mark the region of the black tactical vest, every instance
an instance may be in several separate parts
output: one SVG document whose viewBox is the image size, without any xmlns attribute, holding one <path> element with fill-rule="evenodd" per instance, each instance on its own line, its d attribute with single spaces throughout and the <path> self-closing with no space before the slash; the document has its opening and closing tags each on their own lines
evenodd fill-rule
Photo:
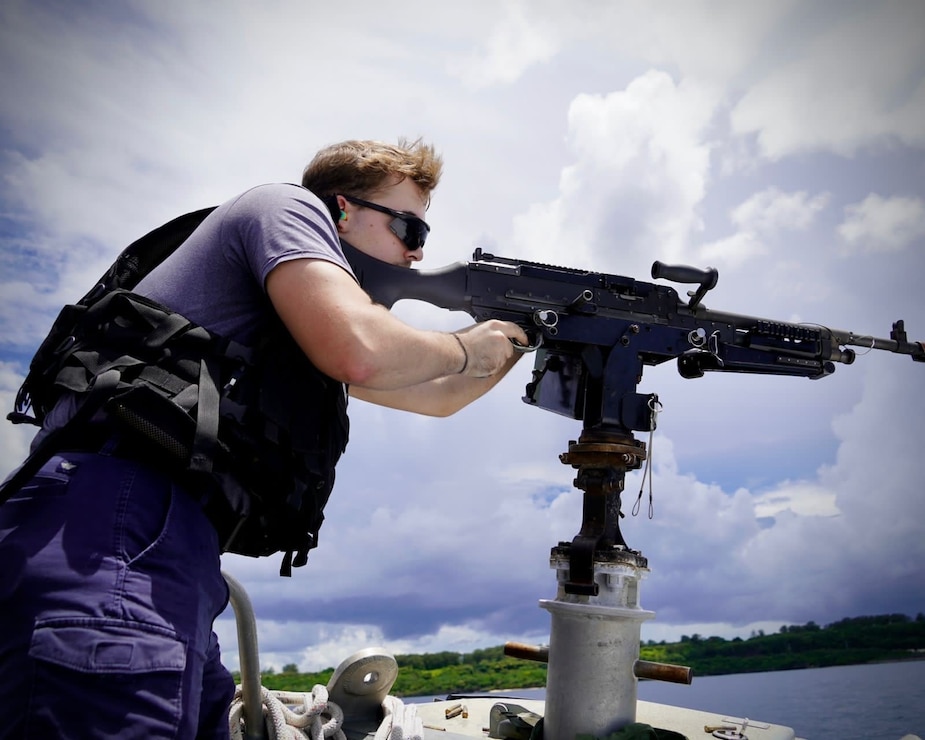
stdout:
<svg viewBox="0 0 925 740">
<path fill-rule="evenodd" d="M 291 575 L 291 567 L 305 565 L 308 551 L 317 545 L 324 507 L 334 484 L 334 468 L 348 441 L 347 398 L 345 386 L 320 372 L 304 355 L 269 306 L 259 346 L 246 348 L 203 328 L 158 303 L 130 291 L 138 281 L 177 248 L 214 208 L 178 217 L 129 246 L 88 294 L 75 305 L 65 306 L 32 361 L 9 420 L 40 425 L 65 392 L 75 394 L 80 408 L 67 425 L 48 434 L 19 471 L 3 487 L 2 502 L 57 450 L 71 449 L 93 429 L 119 434 L 144 460 L 168 469 L 202 500 L 218 531 L 223 550 L 254 557 L 284 551 L 281 575 Z"/>
</svg>

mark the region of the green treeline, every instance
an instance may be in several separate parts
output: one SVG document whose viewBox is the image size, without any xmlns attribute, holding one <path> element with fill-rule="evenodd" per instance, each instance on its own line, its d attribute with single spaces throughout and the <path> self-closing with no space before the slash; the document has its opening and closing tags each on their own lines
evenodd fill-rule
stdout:
<svg viewBox="0 0 925 740">
<path fill-rule="evenodd" d="M 776 634 L 754 633 L 747 639 L 730 639 L 683 635 L 680 642 L 672 643 L 648 641 L 640 647 L 640 657 L 646 660 L 690 666 L 696 676 L 806 668 L 925 657 L 925 614 L 919 613 L 915 619 L 899 614 L 849 618 L 821 627 L 812 622 L 799 626 L 782 626 Z M 545 686 L 547 665 L 504 656 L 502 645 L 465 654 L 450 652 L 415 655 L 395 655 L 401 670 L 391 693 L 397 696 L 420 696 Z M 333 667 L 317 673 L 298 673 L 296 665 L 288 665 L 281 673 L 265 672 L 262 678 L 263 685 L 272 690 L 309 691 L 316 684 L 326 685 L 333 672 Z"/>
<path fill-rule="evenodd" d="M 920 613 L 914 620 L 900 614 L 845 619 L 822 627 L 810 622 L 801 626 L 782 626 L 778 633 L 767 635 L 760 631 L 747 639 L 735 638 L 731 640 L 715 637 L 704 638 L 698 635 L 682 636 L 680 643 L 656 643 L 650 641 L 641 647 L 641 657 L 651 660 L 692 666 L 696 675 L 712 675 L 831 666 L 925 657 L 925 615 Z M 912 651 L 923 651 L 921 655 Z"/>
</svg>

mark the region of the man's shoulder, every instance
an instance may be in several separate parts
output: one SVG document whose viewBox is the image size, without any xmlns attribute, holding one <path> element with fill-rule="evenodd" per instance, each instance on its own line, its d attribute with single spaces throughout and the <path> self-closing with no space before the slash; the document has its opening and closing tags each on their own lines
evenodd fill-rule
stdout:
<svg viewBox="0 0 925 740">
<path fill-rule="evenodd" d="M 321 199 L 309 190 L 299 185 L 291 183 L 268 183 L 253 186 L 228 202 L 230 208 L 256 208 L 263 209 L 274 205 L 285 206 L 300 205 L 324 213 L 328 212 Z"/>
</svg>

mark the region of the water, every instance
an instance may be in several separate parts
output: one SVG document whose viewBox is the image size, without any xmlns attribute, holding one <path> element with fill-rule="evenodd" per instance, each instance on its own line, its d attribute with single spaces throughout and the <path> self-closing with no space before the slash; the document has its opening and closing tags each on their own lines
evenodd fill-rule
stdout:
<svg viewBox="0 0 925 740">
<path fill-rule="evenodd" d="M 906 734 L 916 734 L 925 737 L 925 661 L 900 662 L 747 674 L 701 677 L 688 686 L 649 681 L 639 683 L 638 697 L 644 700 L 746 717 L 792 727 L 798 736 L 810 740 L 898 740 Z"/>
<path fill-rule="evenodd" d="M 698 677 L 689 686 L 650 681 L 639 682 L 638 699 L 752 719 L 792 727 L 798 737 L 808 740 L 898 740 L 908 733 L 925 737 L 925 661 L 832 667 L 789 671 Z M 504 692 L 507 697 L 543 698 L 543 689 Z"/>
</svg>

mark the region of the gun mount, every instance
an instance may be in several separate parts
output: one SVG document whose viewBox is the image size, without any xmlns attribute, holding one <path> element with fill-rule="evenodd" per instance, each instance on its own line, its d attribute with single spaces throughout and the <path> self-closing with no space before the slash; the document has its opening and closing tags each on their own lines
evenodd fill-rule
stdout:
<svg viewBox="0 0 925 740">
<path fill-rule="evenodd" d="M 822 378 L 834 372 L 837 364 L 853 364 L 856 346 L 910 355 L 914 361 L 925 362 L 925 344 L 908 341 L 903 321 L 896 322 L 888 340 L 828 328 L 710 310 L 702 306 L 702 298 L 718 284 L 718 270 L 653 263 L 652 278 L 697 285 L 685 303 L 674 288 L 622 276 L 501 257 L 476 249 L 472 259 L 433 270 L 414 270 L 385 264 L 344 243 L 345 252 L 361 284 L 376 301 L 390 308 L 399 299 L 418 299 L 446 309 L 464 311 L 478 321 L 498 319 L 516 322 L 531 335 L 531 349 L 536 351 L 534 369 L 522 400 L 529 404 L 583 422 L 583 433 L 561 458 L 578 469 L 575 485 L 586 493 L 581 533 L 573 540 L 574 574 L 571 589 L 594 588 L 587 583 L 588 551 L 629 550 L 619 531 L 620 499 L 625 471 L 637 468 L 645 458 L 645 446 L 633 438 L 633 432 L 655 430 L 654 395 L 636 392 L 644 369 L 674 359 L 683 378 L 696 378 L 713 371 Z"/>
</svg>

